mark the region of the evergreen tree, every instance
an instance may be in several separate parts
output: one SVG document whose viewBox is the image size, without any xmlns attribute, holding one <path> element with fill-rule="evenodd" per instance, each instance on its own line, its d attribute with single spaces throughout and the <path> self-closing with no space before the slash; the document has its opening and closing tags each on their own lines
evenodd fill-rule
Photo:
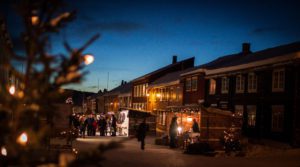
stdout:
<svg viewBox="0 0 300 167">
<path fill-rule="evenodd" d="M 42 163 L 53 158 L 48 149 L 51 132 L 53 114 L 55 109 L 55 105 L 62 96 L 64 91 L 62 87 L 71 83 L 79 83 L 86 72 L 83 71 L 84 65 L 91 62 L 93 57 L 84 54 L 84 50 L 95 40 L 100 36 L 98 35 L 93 36 L 86 44 L 79 48 L 73 48 L 64 40 L 64 44 L 67 54 L 65 55 L 52 53 L 50 37 L 54 34 L 59 33 L 65 27 L 67 23 L 73 20 L 75 16 L 75 11 L 64 11 L 64 3 L 60 0 L 23 0 L 17 1 L 16 8 L 21 17 L 24 24 L 24 31 L 20 37 L 25 45 L 24 55 L 18 55 L 15 51 L 5 24 L 4 18 L 1 22 L 0 39 L 1 50 L 0 57 L 0 73 L 9 73 L 10 79 L 14 78 L 13 82 L 2 77 L 0 84 L 0 146 L 1 150 L 0 159 L 0 163 L 5 165 L 14 163 L 24 166 Z M 17 61 L 24 64 L 25 70 L 21 71 L 12 63 Z"/>
</svg>

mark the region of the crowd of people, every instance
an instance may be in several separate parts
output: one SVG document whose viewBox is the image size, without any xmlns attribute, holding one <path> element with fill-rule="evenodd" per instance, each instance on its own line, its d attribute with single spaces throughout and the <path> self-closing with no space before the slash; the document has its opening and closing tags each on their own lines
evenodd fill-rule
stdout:
<svg viewBox="0 0 300 167">
<path fill-rule="evenodd" d="M 117 120 L 115 116 L 116 115 L 111 115 L 107 116 L 103 115 L 99 117 L 98 117 L 95 115 L 76 115 L 74 114 L 70 116 L 70 126 L 72 126 L 77 129 L 78 129 L 79 133 L 80 136 L 84 138 L 86 135 L 89 136 L 96 136 L 96 133 L 97 129 L 100 133 L 100 136 L 116 136 L 117 128 Z"/>
</svg>

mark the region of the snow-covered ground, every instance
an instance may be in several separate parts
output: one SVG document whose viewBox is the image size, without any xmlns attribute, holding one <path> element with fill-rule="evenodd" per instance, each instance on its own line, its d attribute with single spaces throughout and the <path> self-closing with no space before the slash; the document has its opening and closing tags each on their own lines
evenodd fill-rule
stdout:
<svg viewBox="0 0 300 167">
<path fill-rule="evenodd" d="M 209 157 L 198 155 L 190 155 L 182 154 L 183 150 L 177 149 L 170 149 L 165 146 L 154 145 L 154 138 L 148 137 L 146 140 L 146 149 L 141 151 L 139 143 L 136 139 L 127 140 L 123 142 L 123 147 L 110 151 L 105 154 L 106 159 L 103 163 L 104 166 L 110 167 L 194 167 L 201 166 L 205 167 L 228 166 L 257 167 L 261 166 L 266 167 L 266 166 L 279 167 L 300 167 L 300 149 L 289 149 L 275 148 L 264 146 L 263 147 L 257 146 L 252 146 L 251 151 L 247 153 L 246 157 L 223 156 Z M 120 141 L 126 139 L 119 137 L 89 137 L 91 138 L 78 139 L 74 143 L 74 147 L 81 151 L 88 151 L 97 147 L 98 144 L 103 143 L 107 143 L 113 140 L 116 141 Z"/>
</svg>

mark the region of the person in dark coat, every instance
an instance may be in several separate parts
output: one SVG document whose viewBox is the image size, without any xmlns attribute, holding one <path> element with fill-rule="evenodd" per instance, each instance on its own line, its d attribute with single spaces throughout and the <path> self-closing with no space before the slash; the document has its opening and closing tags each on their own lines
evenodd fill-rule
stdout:
<svg viewBox="0 0 300 167">
<path fill-rule="evenodd" d="M 198 124 L 196 120 L 197 119 L 193 119 L 193 124 L 192 129 L 194 133 L 199 133 L 200 131 Z"/>
<path fill-rule="evenodd" d="M 175 117 L 177 116 L 173 117 L 171 122 L 169 131 L 170 135 L 170 148 L 174 148 L 176 147 L 176 143 L 177 129 L 178 128 L 177 121 L 177 117 Z"/>
<path fill-rule="evenodd" d="M 112 136 L 116 136 L 116 129 L 117 131 L 116 127 L 117 125 L 116 124 L 117 120 L 115 116 L 113 114 L 112 117 L 112 121 L 111 126 L 113 131 L 112 132 Z"/>
<path fill-rule="evenodd" d="M 105 136 L 105 132 L 107 127 L 105 126 L 107 126 L 106 119 L 102 117 L 101 117 L 98 123 L 100 132 L 100 136 Z"/>
<path fill-rule="evenodd" d="M 140 140 L 141 144 L 141 149 L 144 150 L 145 148 L 145 141 L 146 133 L 149 129 L 148 125 L 146 124 L 146 120 L 145 118 L 141 124 L 140 122 L 137 132 L 137 137 L 139 142 Z"/>
</svg>

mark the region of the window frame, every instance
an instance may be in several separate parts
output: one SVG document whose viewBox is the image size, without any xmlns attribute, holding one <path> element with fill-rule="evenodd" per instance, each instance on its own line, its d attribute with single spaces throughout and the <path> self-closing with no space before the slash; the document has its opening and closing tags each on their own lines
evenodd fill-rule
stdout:
<svg viewBox="0 0 300 167">
<path fill-rule="evenodd" d="M 239 75 L 237 75 L 236 78 L 236 85 L 235 89 L 236 93 L 244 93 L 245 91 L 245 77 L 241 74 Z"/>
<path fill-rule="evenodd" d="M 189 76 L 187 79 L 186 77 L 186 81 L 185 84 L 186 82 L 186 86 L 185 89 L 186 87 L 186 92 L 190 92 L 192 89 L 192 80 Z"/>
<path fill-rule="evenodd" d="M 216 80 L 211 78 L 210 80 L 209 78 L 209 95 L 215 95 L 216 93 Z"/>
<path fill-rule="evenodd" d="M 198 87 L 198 76 L 195 76 L 191 77 L 191 91 L 197 91 Z"/>
<path fill-rule="evenodd" d="M 272 108 L 271 111 L 272 112 L 271 117 L 271 128 L 272 132 L 283 132 L 284 126 L 284 117 L 285 109 L 284 105 L 272 105 L 271 108 Z M 277 126 L 274 126 L 275 125 Z"/>
<path fill-rule="evenodd" d="M 253 72 L 252 72 L 248 74 L 248 82 L 247 89 L 248 93 L 256 93 L 257 91 L 257 75 Z"/>
<path fill-rule="evenodd" d="M 227 94 L 229 91 L 229 78 L 227 77 L 222 77 L 221 80 L 221 93 L 223 94 Z"/>
<path fill-rule="evenodd" d="M 284 68 L 280 68 L 278 69 L 274 69 L 272 73 L 272 92 L 283 92 L 285 89 L 285 70 Z M 280 74 L 282 74 L 281 78 L 280 75 Z"/>
<path fill-rule="evenodd" d="M 256 127 L 257 110 L 257 109 L 256 105 L 247 105 L 247 126 L 252 128 Z M 255 117 L 250 118 L 250 115 L 255 115 L 253 116 Z M 249 109 L 255 109 L 255 111 L 251 110 Z M 251 114 L 250 113 L 251 111 Z"/>
</svg>

